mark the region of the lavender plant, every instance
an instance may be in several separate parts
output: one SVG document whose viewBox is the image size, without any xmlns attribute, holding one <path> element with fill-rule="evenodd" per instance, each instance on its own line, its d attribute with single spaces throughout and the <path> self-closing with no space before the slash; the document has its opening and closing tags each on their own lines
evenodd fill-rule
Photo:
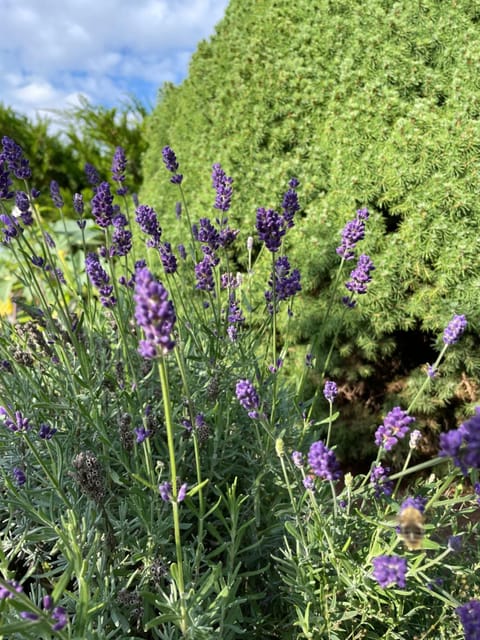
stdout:
<svg viewBox="0 0 480 640">
<path fill-rule="evenodd" d="M 179 161 L 170 146 L 161 154 L 179 205 L 174 206 L 185 236 L 179 247 L 169 242 L 168 218 L 128 194 L 128 157 L 117 147 L 112 162 L 112 184 L 99 179 L 92 165 L 85 168 L 92 190 L 90 202 L 73 193 L 76 236 L 67 220 L 60 239 L 57 226 L 47 224 L 38 206 L 34 172 L 15 141 L 3 137 L 0 158 L 2 257 L 15 267 L 13 312 L 3 318 L 0 339 L 0 468 L 2 487 L 0 502 L 0 636 L 11 638 L 235 638 L 245 635 L 255 638 L 460 637 L 474 638 L 478 631 L 475 615 L 480 603 L 474 578 L 476 565 L 467 562 L 477 525 L 468 519 L 477 507 L 480 413 L 441 437 L 439 456 L 411 466 L 421 435 L 420 420 L 414 422 L 415 401 L 407 408 L 393 407 L 372 435 L 379 450 L 368 474 L 346 474 L 336 452 L 336 403 L 341 390 L 331 379 L 311 398 L 305 398 L 284 373 L 289 354 L 288 332 L 278 330 L 294 320 L 294 300 L 301 292 L 301 275 L 288 256 L 287 236 L 295 231 L 295 214 L 300 210 L 296 179 L 291 179 L 278 209 L 259 207 L 251 230 L 232 229 L 228 217 L 234 202 L 234 181 L 217 162 L 212 168 L 212 216 L 192 217 Z M 395 517 L 408 503 L 422 509 L 426 535 L 421 551 L 405 550 L 396 531 Z M 362 254 L 346 285 L 347 294 L 331 300 L 352 314 L 375 269 L 371 257 Z M 368 210 L 362 208 L 342 236 L 338 284 L 367 229 Z M 431 369 L 438 374 L 447 349 L 453 349 L 467 327 L 465 316 L 455 315 L 444 333 L 444 347 Z M 305 372 L 328 370 L 328 358 L 320 364 L 313 337 Z M 237 273 L 234 248 L 247 246 L 249 272 Z M 58 184 L 50 184 L 52 203 L 61 217 L 66 195 Z M 404 465 L 392 474 L 392 450 L 404 452 Z M 430 369 L 417 397 L 436 380 Z"/>
</svg>

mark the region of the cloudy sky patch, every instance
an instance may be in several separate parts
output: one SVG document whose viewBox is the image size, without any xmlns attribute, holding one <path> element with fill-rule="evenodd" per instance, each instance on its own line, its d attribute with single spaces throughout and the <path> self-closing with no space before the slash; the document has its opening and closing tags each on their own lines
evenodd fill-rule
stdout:
<svg viewBox="0 0 480 640">
<path fill-rule="evenodd" d="M 214 28 L 224 15 L 229 0 L 0 0 L 0 102 L 31 117 L 46 115 L 50 109 L 63 109 L 78 103 L 78 94 L 86 96 L 92 103 L 118 107 L 131 93 L 139 98 L 148 109 L 154 106 L 158 90 L 165 81 L 180 83 L 188 72 L 188 63 L 200 40 L 208 38 L 214 33 Z"/>
</svg>

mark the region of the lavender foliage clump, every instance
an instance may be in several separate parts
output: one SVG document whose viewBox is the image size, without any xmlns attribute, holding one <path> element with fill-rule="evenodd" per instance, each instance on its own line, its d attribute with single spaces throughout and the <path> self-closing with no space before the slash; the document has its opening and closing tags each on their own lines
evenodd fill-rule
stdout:
<svg viewBox="0 0 480 640">
<path fill-rule="evenodd" d="M 384 423 L 377 428 L 375 435 L 375 443 L 377 446 L 381 446 L 387 451 L 391 450 L 397 443 L 399 439 L 402 439 L 408 432 L 410 428 L 410 424 L 416 419 L 408 414 L 408 413 L 397 406 L 392 409 L 387 415 L 384 420 Z"/>
<path fill-rule="evenodd" d="M 369 216 L 368 208 L 357 210 L 356 217 L 346 224 L 342 232 L 342 241 L 340 245 L 336 250 L 337 254 L 346 260 L 351 260 L 354 256 L 354 251 L 357 243 L 365 237 L 365 222 Z"/>
<path fill-rule="evenodd" d="M 401 588 L 405 588 L 406 582 L 407 563 L 405 558 L 398 556 L 393 556 L 384 555 L 373 558 L 373 564 L 374 568 L 373 573 L 373 577 L 383 589 L 391 585 L 396 585 Z"/>
<path fill-rule="evenodd" d="M 334 452 L 330 449 L 321 441 L 315 441 L 310 447 L 308 455 L 308 462 L 313 473 L 317 476 L 324 479 L 332 481 L 338 479 L 343 475 L 339 464 Z"/>
<path fill-rule="evenodd" d="M 467 326 L 467 321 L 465 315 L 454 315 L 453 319 L 452 319 L 444 330 L 443 339 L 444 344 L 448 345 L 452 345 L 456 343 L 464 332 Z"/>
<path fill-rule="evenodd" d="M 168 300 L 168 293 L 161 282 L 157 281 L 148 269 L 144 267 L 135 272 L 135 290 L 134 294 L 135 308 L 135 318 L 138 325 L 144 330 L 145 340 L 141 340 L 138 351 L 143 357 L 148 359 L 156 357 L 159 353 L 166 356 L 174 347 L 175 343 L 171 336 L 176 320 L 176 316 L 172 301 Z"/>
</svg>

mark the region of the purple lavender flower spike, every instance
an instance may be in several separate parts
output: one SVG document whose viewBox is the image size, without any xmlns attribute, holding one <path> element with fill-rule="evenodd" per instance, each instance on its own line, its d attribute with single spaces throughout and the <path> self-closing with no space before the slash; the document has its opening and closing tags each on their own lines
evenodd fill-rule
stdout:
<svg viewBox="0 0 480 640">
<path fill-rule="evenodd" d="M 127 165 L 127 161 L 125 151 L 121 146 L 117 146 L 115 150 L 112 162 L 112 177 L 115 182 L 119 183 L 119 187 L 116 193 L 121 196 L 126 195 L 129 189 L 124 185 L 125 179 L 125 172 Z"/>
<path fill-rule="evenodd" d="M 235 299 L 234 294 L 230 294 L 229 299 L 228 313 L 227 318 L 228 322 L 227 333 L 231 342 L 235 342 L 237 340 L 239 328 L 245 323 L 245 319 L 239 305 Z"/>
<path fill-rule="evenodd" d="M 64 205 L 64 201 L 61 195 L 59 186 L 57 181 L 52 180 L 50 184 L 50 195 L 53 203 L 56 208 L 61 209 Z"/>
<path fill-rule="evenodd" d="M 13 421 L 5 409 L 6 408 L 0 407 L 0 415 L 5 416 L 4 423 L 6 427 L 10 430 L 14 432 L 24 431 L 28 431 L 32 428 L 28 418 L 24 417 L 20 411 L 15 411 L 15 416 Z"/>
<path fill-rule="evenodd" d="M 12 184 L 12 180 L 10 176 L 10 172 L 1 154 L 0 155 L 0 200 L 11 200 L 14 196 L 14 191 L 11 191 L 10 188 Z"/>
<path fill-rule="evenodd" d="M 365 294 L 367 290 L 367 285 L 372 279 L 369 273 L 375 269 L 372 261 L 366 254 L 362 254 L 359 258 L 356 268 L 351 272 L 349 281 L 345 285 L 347 289 L 353 293 L 361 294 Z"/>
<path fill-rule="evenodd" d="M 6 586 L 0 585 L 0 600 L 2 600 L 14 597 L 15 593 L 20 593 L 23 591 L 23 587 L 15 580 L 7 580 L 8 587 Z"/>
<path fill-rule="evenodd" d="M 252 383 L 248 379 L 244 379 L 237 382 L 236 387 L 236 396 L 241 406 L 248 412 L 248 416 L 253 419 L 261 417 L 258 411 L 260 404 L 258 393 Z"/>
<path fill-rule="evenodd" d="M 341 469 L 334 452 L 330 449 L 321 441 L 315 441 L 310 447 L 308 455 L 308 462 L 313 473 L 317 476 L 330 481 L 339 479 L 342 475 Z"/>
<path fill-rule="evenodd" d="M 195 276 L 197 281 L 196 288 L 205 291 L 213 291 L 215 287 L 213 273 L 213 268 L 218 264 L 219 260 L 214 251 L 207 246 L 202 246 L 202 250 L 204 254 L 204 259 L 195 265 Z"/>
<path fill-rule="evenodd" d="M 232 178 L 227 176 L 219 163 L 217 163 L 212 166 L 212 185 L 216 192 L 216 197 L 214 205 L 215 208 L 224 212 L 228 211 L 230 207 L 233 190 L 232 186 L 233 180 Z"/>
<path fill-rule="evenodd" d="M 188 484 L 187 483 L 183 483 L 180 487 L 178 491 L 177 497 L 177 501 L 178 503 L 182 502 L 185 498 L 187 493 L 188 488 Z"/>
<path fill-rule="evenodd" d="M 2 144 L 3 148 L 0 154 L 0 163 L 5 162 L 9 170 L 17 179 L 24 180 L 30 179 L 32 175 L 28 160 L 24 156 L 23 151 L 19 145 L 12 139 L 5 135 L 2 139 Z"/>
<path fill-rule="evenodd" d="M 296 467 L 301 468 L 304 466 L 303 454 L 299 451 L 293 451 L 291 455 L 293 463 Z"/>
<path fill-rule="evenodd" d="M 440 447 L 439 456 L 452 458 L 454 465 L 460 469 L 464 475 L 467 475 L 469 469 L 480 469 L 480 406 L 476 406 L 475 415 L 465 422 L 457 429 L 440 434 Z"/>
<path fill-rule="evenodd" d="M 55 621 L 52 627 L 52 631 L 59 631 L 63 629 L 68 623 L 68 615 L 65 609 L 60 606 L 58 606 L 53 609 L 52 614 L 52 620 Z"/>
<path fill-rule="evenodd" d="M 132 248 L 132 233 L 128 230 L 124 228 L 116 227 L 112 235 L 112 244 L 110 248 L 109 253 L 111 257 L 116 256 L 125 256 L 129 253 Z"/>
<path fill-rule="evenodd" d="M 342 241 L 340 246 L 336 250 L 337 254 L 346 260 L 351 260 L 354 256 L 354 250 L 358 242 L 364 238 L 365 232 L 365 221 L 368 219 L 369 213 L 367 208 L 358 210 L 355 218 L 346 224 L 342 232 Z"/>
<path fill-rule="evenodd" d="M 162 151 L 162 157 L 167 170 L 175 174 L 171 177 L 170 182 L 177 184 L 181 184 L 183 177 L 182 175 L 177 173 L 179 166 L 176 156 L 174 152 L 169 146 L 165 146 Z"/>
<path fill-rule="evenodd" d="M 110 185 L 106 182 L 101 182 L 98 186 L 94 195 L 91 201 L 92 213 L 97 224 L 102 228 L 106 228 L 112 224 L 115 214 L 115 210 L 113 204 L 113 196 L 110 190 Z"/>
<path fill-rule="evenodd" d="M 73 197 L 73 206 L 76 213 L 81 216 L 84 212 L 84 203 L 82 194 L 78 193 L 75 193 Z"/>
<path fill-rule="evenodd" d="M 401 588 L 405 588 L 406 582 L 407 563 L 405 558 L 398 556 L 391 556 L 384 555 L 373 558 L 373 564 L 374 568 L 373 573 L 373 577 L 383 589 L 391 585 L 396 585 Z"/>
<path fill-rule="evenodd" d="M 140 444 L 146 440 L 151 434 L 151 430 L 148 430 L 145 426 L 141 426 L 134 429 L 136 436 L 136 440 L 137 444 Z"/>
<path fill-rule="evenodd" d="M 453 319 L 450 322 L 444 330 L 443 339 L 444 344 L 448 345 L 452 345 L 456 343 L 464 332 L 467 326 L 467 321 L 465 315 L 454 315 Z"/>
<path fill-rule="evenodd" d="M 168 298 L 168 293 L 161 283 L 155 279 L 146 266 L 136 271 L 135 276 L 135 288 L 134 299 L 136 304 L 135 311 L 135 318 L 139 326 L 144 330 L 145 340 L 140 341 L 139 352 L 144 358 L 153 358 L 159 354 L 166 355 L 174 348 L 175 342 L 171 337 L 176 320 L 176 316 L 173 304 Z"/>
<path fill-rule="evenodd" d="M 336 397 L 338 393 L 338 389 L 336 383 L 333 381 L 326 381 L 324 386 L 323 393 L 324 397 L 329 401 L 327 402 L 333 403 L 333 402 Z"/>
<path fill-rule="evenodd" d="M 281 247 L 282 238 L 285 234 L 285 219 L 272 209 L 258 208 L 256 216 L 256 227 L 260 240 L 264 242 L 268 250 L 275 253 Z"/>
<path fill-rule="evenodd" d="M 408 507 L 412 507 L 422 513 L 424 513 L 426 502 L 427 504 L 427 499 L 421 496 L 417 496 L 415 497 L 409 496 L 402 502 L 400 508 L 400 513 Z"/>
<path fill-rule="evenodd" d="M 19 467 L 14 467 L 12 471 L 12 474 L 14 478 L 16 483 L 19 487 L 25 484 L 26 482 L 26 476 L 23 470 Z"/>
<path fill-rule="evenodd" d="M 387 451 L 391 450 L 397 443 L 399 439 L 402 439 L 408 432 L 410 428 L 410 424 L 416 419 L 399 407 L 394 407 L 386 416 L 383 424 L 379 426 L 375 434 L 375 442 L 377 446 L 381 446 Z"/>
<path fill-rule="evenodd" d="M 158 221 L 157 214 L 153 208 L 146 205 L 141 205 L 137 207 L 135 220 L 139 225 L 141 230 L 146 234 L 150 236 L 150 240 L 147 241 L 147 246 L 152 247 L 158 247 L 160 242 L 162 231 Z"/>
<path fill-rule="evenodd" d="M 110 279 L 108 275 L 101 265 L 98 255 L 94 253 L 89 253 L 85 260 L 85 270 L 93 286 L 99 290 L 100 296 L 100 300 L 103 306 L 108 307 L 113 306 L 116 302 L 115 298 L 112 295 L 113 287 L 110 283 Z"/>
<path fill-rule="evenodd" d="M 211 249 L 216 250 L 219 246 L 219 233 L 212 224 L 208 218 L 200 218 L 199 225 L 196 230 L 195 239 L 202 243 L 208 245 Z"/>
<path fill-rule="evenodd" d="M 380 464 L 378 464 L 371 470 L 370 483 L 374 489 L 375 497 L 379 497 L 381 495 L 390 496 L 393 492 L 394 482 L 388 479 L 388 474 L 390 471 L 390 467 L 384 467 Z"/>
<path fill-rule="evenodd" d="M 166 242 L 160 246 L 160 256 L 162 264 L 166 274 L 172 274 L 176 273 L 177 269 L 177 261 L 176 257 L 173 253 L 170 243 Z"/>
<path fill-rule="evenodd" d="M 292 178 L 289 182 L 290 189 L 286 192 L 285 192 L 282 203 L 283 217 L 285 221 L 287 228 L 292 228 L 294 225 L 294 217 L 296 212 L 300 210 L 300 205 L 299 205 L 297 192 L 295 190 L 299 183 L 296 178 Z"/>
<path fill-rule="evenodd" d="M 91 186 L 95 188 L 100 184 L 101 180 L 100 176 L 97 169 L 90 163 L 86 162 L 84 168 L 85 174 L 88 182 Z"/>
<path fill-rule="evenodd" d="M 172 496 L 172 486 L 170 482 L 166 481 L 159 485 L 159 489 L 160 495 L 163 501 L 168 502 L 171 500 Z"/>
<path fill-rule="evenodd" d="M 459 617 L 462 625 L 465 636 L 465 640 L 478 640 L 480 637 L 480 600 L 473 599 L 468 602 L 456 608 L 455 611 Z"/>
<path fill-rule="evenodd" d="M 270 289 L 265 292 L 265 298 L 267 302 L 269 312 L 273 313 L 274 291 L 276 301 L 286 300 L 292 297 L 301 290 L 300 277 L 300 273 L 298 269 L 291 270 L 290 264 L 286 256 L 282 256 L 277 259 L 275 263 L 274 274 L 270 277 L 269 282 Z"/>
</svg>

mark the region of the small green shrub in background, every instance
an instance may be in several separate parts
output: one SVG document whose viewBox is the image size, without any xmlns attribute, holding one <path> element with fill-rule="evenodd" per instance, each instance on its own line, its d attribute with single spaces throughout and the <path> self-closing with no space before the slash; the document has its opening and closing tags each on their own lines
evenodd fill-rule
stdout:
<svg viewBox="0 0 480 640">
<path fill-rule="evenodd" d="M 440 456 L 413 466 L 424 424 L 415 421 L 415 407 L 427 389 L 433 396 L 446 359 L 467 336 L 465 314 L 454 314 L 441 338 L 443 346 L 406 409 L 393 402 L 382 425 L 370 431 L 377 455 L 367 474 L 344 474 L 336 452 L 338 387 L 332 379 L 304 402 L 309 367 L 324 371 L 335 349 L 323 357 L 314 353 L 315 337 L 296 387 L 284 373 L 289 361 L 288 320 L 296 313 L 303 277 L 285 250 L 285 239 L 297 233 L 298 181 L 292 178 L 277 210 L 258 207 L 255 221 L 236 230 L 229 219 L 234 183 L 218 163 L 212 166 L 213 207 L 194 215 L 175 153 L 165 146 L 162 160 L 170 175 L 170 188 L 179 192 L 177 212 L 184 230 L 180 247 L 169 242 L 168 218 L 129 197 L 127 157 L 120 146 L 113 154 L 111 181 L 101 181 L 90 167 L 88 175 L 92 188 L 89 203 L 78 193 L 72 199 L 80 239 L 60 251 L 51 219 L 62 214 L 64 199 L 57 185 L 51 185 L 52 211 L 44 218 L 36 205 L 36 185 L 28 162 L 16 142 L 3 136 L 0 158 L 0 230 L 18 279 L 16 306 L 2 323 L 0 339 L 0 521 L 0 636 L 4 638 L 124 639 L 279 638 L 477 638 L 479 634 L 478 543 L 476 539 L 480 458 L 480 412 L 442 436 Z M 359 312 L 380 275 L 373 256 L 360 252 L 371 219 L 365 207 L 345 227 L 337 248 L 338 287 L 330 305 L 347 319 Z M 234 246 L 246 247 L 245 269 L 239 270 Z M 393 454 L 402 459 L 401 471 L 392 474 L 388 468 Z M 87 234 L 101 235 L 100 247 L 93 251 Z M 278 342 L 278 322 L 284 322 L 283 343 Z M 340 328 L 333 342 L 341 348 Z M 396 531 L 398 515 L 404 542 Z M 74 238 L 65 228 L 62 241 Z"/>
<path fill-rule="evenodd" d="M 461 307 L 469 318 L 470 334 L 446 359 L 433 396 L 425 394 L 416 407 L 428 422 L 427 455 L 436 449 L 439 432 L 455 425 L 477 400 L 480 365 L 478 295 L 480 264 L 476 240 L 480 224 L 479 191 L 479 4 L 475 0 L 395 2 L 383 0 L 298 0 L 232 0 L 211 41 L 202 43 L 193 57 L 187 78 L 181 86 L 166 85 L 148 123 L 149 148 L 145 155 L 145 179 L 141 196 L 165 216 L 172 212 L 171 194 L 161 179 L 162 167 L 158 160 L 163 146 L 171 143 L 183 159 L 188 189 L 196 194 L 192 206 L 197 216 L 209 204 L 208 165 L 213 157 L 235 176 L 239 205 L 231 216 L 238 227 L 250 224 L 251 211 L 258 206 L 276 206 L 287 175 L 295 175 L 302 183 L 302 209 L 297 218 L 297 233 L 286 239 L 290 258 L 302 272 L 302 294 L 296 306 L 299 312 L 289 328 L 297 358 L 290 363 L 291 376 L 300 376 L 306 344 L 322 325 L 316 348 L 326 354 L 341 318 L 334 308 L 324 322 L 336 274 L 335 243 L 339 232 L 354 210 L 367 206 L 371 214 L 364 251 L 375 255 L 376 275 L 373 294 L 342 325 L 339 351 L 334 353 L 328 372 L 355 403 L 339 400 L 342 411 L 342 452 L 357 467 L 372 454 L 366 443 L 370 423 L 379 421 L 396 396 L 408 405 L 425 373 L 421 367 L 435 355 L 437 337 L 456 309 Z M 308 385 L 323 385 L 319 374 Z M 170 232 L 176 237 L 183 232 L 180 225 Z"/>
</svg>

